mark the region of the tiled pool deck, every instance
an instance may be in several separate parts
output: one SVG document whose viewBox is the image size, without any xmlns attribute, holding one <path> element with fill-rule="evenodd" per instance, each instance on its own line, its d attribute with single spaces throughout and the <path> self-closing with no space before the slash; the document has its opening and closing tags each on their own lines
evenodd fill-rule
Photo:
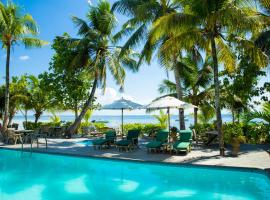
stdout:
<svg viewBox="0 0 270 200">
<path fill-rule="evenodd" d="M 209 165 L 214 166 L 242 167 L 247 168 L 252 168 L 263 169 L 269 171 L 270 167 L 270 154 L 265 150 L 270 149 L 270 145 L 242 145 L 240 155 L 237 157 L 231 157 L 229 151 L 227 151 L 227 156 L 223 157 L 219 157 L 219 151 L 217 146 L 207 147 L 201 147 L 193 148 L 189 154 L 185 155 L 186 154 L 181 155 L 158 153 L 147 153 L 145 146 L 145 141 L 140 141 L 140 148 L 133 151 L 127 152 L 118 152 L 115 148 L 100 150 L 94 150 L 93 147 L 85 146 L 78 144 L 78 142 L 86 140 L 86 138 L 80 138 L 78 139 L 48 139 L 48 149 L 45 148 L 44 141 L 41 142 L 40 148 L 36 149 L 36 144 L 33 145 L 33 151 L 39 152 L 50 153 L 57 153 L 69 155 L 88 156 L 108 158 L 115 159 L 121 159 L 142 161 L 155 162 L 159 162 L 181 164 Z M 0 147 L 15 149 L 21 149 L 21 144 L 15 145 L 1 145 Z M 30 150 L 30 145 L 24 145 L 24 150 Z"/>
</svg>

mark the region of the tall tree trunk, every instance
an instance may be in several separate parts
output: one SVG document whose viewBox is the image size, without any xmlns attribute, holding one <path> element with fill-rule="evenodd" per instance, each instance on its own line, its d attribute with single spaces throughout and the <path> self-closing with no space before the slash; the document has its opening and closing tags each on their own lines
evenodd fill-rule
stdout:
<svg viewBox="0 0 270 200">
<path fill-rule="evenodd" d="M 94 81 L 90 95 L 83 108 L 81 113 L 80 114 L 75 120 L 75 121 L 69 128 L 66 133 L 66 137 L 70 138 L 72 134 L 74 134 L 78 128 L 80 124 L 88 109 L 91 107 L 94 100 L 95 93 L 97 88 L 97 81 L 98 83 L 97 77 Z"/>
<path fill-rule="evenodd" d="M 75 109 L 74 107 L 75 115 L 75 121 L 78 117 L 78 104 L 76 100 L 75 105 Z"/>
<path fill-rule="evenodd" d="M 28 120 L 28 117 L 27 110 L 25 110 L 25 129 L 29 129 L 27 127 Z"/>
<path fill-rule="evenodd" d="M 183 93 L 181 85 L 181 83 L 180 78 L 181 80 L 179 69 L 180 68 L 176 67 L 174 69 L 175 80 L 176 84 L 177 96 L 179 100 L 182 100 L 183 98 Z M 184 109 L 179 109 L 179 128 L 182 130 L 186 129 L 185 128 L 185 124 Z"/>
<path fill-rule="evenodd" d="M 194 107 L 194 125 L 196 126 L 198 123 L 198 108 L 196 107 Z"/>
<path fill-rule="evenodd" d="M 14 112 L 16 111 L 11 111 L 9 115 L 8 125 L 9 127 L 12 123 L 12 121 L 16 113 Z"/>
<path fill-rule="evenodd" d="M 36 111 L 35 116 L 34 114 L 35 118 L 35 124 L 37 124 L 39 119 L 40 119 L 40 118 L 42 114 L 42 112 L 40 111 Z"/>
<path fill-rule="evenodd" d="M 9 73 L 10 67 L 10 52 L 11 46 L 9 45 L 11 44 L 7 45 L 7 50 L 6 67 L 6 79 L 5 96 L 5 109 L 4 114 L 3 127 L 3 131 L 4 133 L 6 129 L 7 130 L 8 123 L 9 117 L 9 110 L 10 94 L 10 71 Z"/>
<path fill-rule="evenodd" d="M 219 136 L 220 155 L 223 156 L 225 155 L 224 142 L 224 136 L 222 130 L 222 120 L 220 102 L 220 90 L 219 75 L 218 62 L 217 55 L 217 51 L 216 47 L 215 38 L 213 34 L 211 37 L 211 46 L 213 62 L 214 74 L 215 95 L 215 105 L 216 115 L 217 125 L 217 129 Z"/>
<path fill-rule="evenodd" d="M 235 113 L 233 108 L 231 109 L 232 115 L 232 122 L 235 123 Z"/>
</svg>

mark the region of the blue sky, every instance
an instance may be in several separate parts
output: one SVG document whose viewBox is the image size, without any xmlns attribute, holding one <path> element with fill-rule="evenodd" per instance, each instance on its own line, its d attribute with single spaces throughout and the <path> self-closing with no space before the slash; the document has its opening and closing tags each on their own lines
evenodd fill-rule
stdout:
<svg viewBox="0 0 270 200">
<path fill-rule="evenodd" d="M 13 0 L 23 7 L 23 11 L 31 14 L 37 22 L 39 26 L 40 32 L 39 38 L 47 41 L 51 43 L 56 36 L 61 35 L 65 32 L 67 32 L 74 37 L 76 34 L 76 30 L 70 19 L 72 15 L 84 18 L 88 8 L 88 0 Z M 157 89 L 157 88 L 160 83 L 166 76 L 164 69 L 162 69 L 156 61 L 153 61 L 150 66 L 146 65 L 142 66 L 140 71 L 135 74 L 128 72 L 127 75 L 125 87 L 125 96 L 143 104 L 148 103 L 159 95 Z M 25 73 L 37 75 L 48 69 L 49 63 L 53 53 L 50 46 L 47 46 L 40 49 L 30 49 L 25 50 L 22 46 L 15 46 L 11 58 L 11 76 L 17 76 Z M 106 95 L 102 97 L 99 91 L 99 95 L 101 103 L 107 103 L 120 97 L 118 89 L 111 77 L 109 75 L 107 85 L 109 87 Z M 1 49 L 0 56 L 0 84 L 4 83 L 5 52 Z M 125 18 L 121 16 L 118 16 L 119 24 L 123 23 Z M 96 2 L 96 0 L 92 0 L 92 4 Z M 115 1 L 109 1 L 112 3 Z"/>
<path fill-rule="evenodd" d="M 76 30 L 70 19 L 72 15 L 84 18 L 88 9 L 88 0 L 13 0 L 23 7 L 24 12 L 30 13 L 38 23 L 40 31 L 39 38 L 51 42 L 52 42 L 56 35 L 62 35 L 65 31 L 74 36 L 76 35 Z M 158 95 L 157 86 L 166 75 L 164 70 L 154 61 L 150 66 L 145 65 L 141 67 L 140 72 L 135 74 L 128 72 L 127 75 L 125 87 L 125 96 L 126 96 L 144 104 L 149 102 Z M 37 75 L 48 69 L 49 63 L 53 53 L 50 46 L 47 46 L 40 49 L 25 49 L 21 46 L 15 46 L 13 53 L 12 51 L 11 70 L 11 76 L 20 75 L 25 73 Z M 121 96 L 118 92 L 118 88 L 110 76 L 109 75 L 108 80 L 109 93 L 101 99 L 102 103 L 107 103 L 109 100 L 109 95 L 114 94 L 113 98 L 117 98 Z M 4 82 L 5 51 L 0 51 L 0 72 L 1 78 L 0 83 Z M 118 16 L 119 24 L 123 23 L 123 17 Z"/>
</svg>

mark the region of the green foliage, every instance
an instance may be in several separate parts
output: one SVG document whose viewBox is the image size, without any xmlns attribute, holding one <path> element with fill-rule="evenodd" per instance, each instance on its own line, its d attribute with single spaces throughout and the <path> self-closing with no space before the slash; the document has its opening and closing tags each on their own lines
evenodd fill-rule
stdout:
<svg viewBox="0 0 270 200">
<path fill-rule="evenodd" d="M 159 115 L 153 115 L 153 117 L 159 121 L 159 125 L 162 129 L 166 129 L 168 126 L 168 115 L 162 110 L 160 110 L 159 113 Z"/>
<path fill-rule="evenodd" d="M 196 134 L 201 135 L 202 135 L 206 132 L 208 131 L 215 130 L 215 128 L 214 124 L 206 123 L 197 123 L 199 124 L 190 127 L 191 129 L 195 129 L 196 133 Z"/>
<path fill-rule="evenodd" d="M 78 114 L 79 108 L 83 107 L 84 103 L 88 99 L 89 95 L 89 89 L 92 87 L 93 77 L 87 68 L 82 69 L 74 68 L 69 67 L 75 55 L 74 48 L 70 46 L 68 40 L 64 40 L 60 37 L 57 37 L 52 44 L 52 48 L 55 52 L 51 60 L 49 70 L 51 71 L 42 73 L 39 77 L 46 83 L 48 91 L 56 98 L 57 102 L 62 109 L 67 110 L 71 110 Z M 70 38 L 69 34 L 64 34 L 63 37 Z"/>
<path fill-rule="evenodd" d="M 84 117 L 84 122 L 89 123 L 89 121 L 93 113 L 93 110 L 89 109 L 88 109 Z"/>
<path fill-rule="evenodd" d="M 222 130 L 224 134 L 224 141 L 229 144 L 233 143 L 233 142 L 237 141 L 241 143 L 244 143 L 246 141 L 245 138 L 242 126 L 238 123 L 225 123 L 222 128 Z"/>
<path fill-rule="evenodd" d="M 251 113 L 253 119 L 254 118 L 259 118 L 265 120 L 269 125 L 270 123 L 270 102 L 265 102 L 263 105 L 262 111 L 261 112 L 257 111 Z"/>
<path fill-rule="evenodd" d="M 262 124 L 256 123 L 258 124 L 249 124 L 243 127 L 243 130 L 248 143 L 254 144 L 269 143 L 270 141 L 270 130 L 269 126 Z"/>
<path fill-rule="evenodd" d="M 96 122 L 94 123 L 90 123 L 93 125 L 98 129 L 96 130 L 101 130 L 107 127 L 105 123 L 100 122 Z"/>
<path fill-rule="evenodd" d="M 55 126 L 60 126 L 61 124 L 61 120 L 59 116 L 57 116 L 55 112 L 52 112 L 52 116 L 50 116 L 50 123 L 54 125 Z"/>
<path fill-rule="evenodd" d="M 130 130 L 134 130 L 132 129 L 140 130 L 142 134 L 148 135 L 149 136 L 156 132 L 157 131 L 161 129 L 164 129 L 158 124 L 144 124 L 138 123 L 134 123 L 132 124 L 124 124 L 124 133 L 127 133 L 129 129 Z"/>
<path fill-rule="evenodd" d="M 246 111 L 250 107 L 254 107 L 254 104 L 258 104 L 257 102 L 253 102 L 253 97 L 259 96 L 263 94 L 263 92 L 258 86 L 259 76 L 265 76 L 265 72 L 260 69 L 255 63 L 253 63 L 249 57 L 245 55 L 242 55 L 240 60 L 239 67 L 231 73 L 224 72 L 223 84 L 221 90 L 221 101 L 223 107 L 231 110 L 233 117 L 233 121 L 237 116 L 238 122 L 242 112 Z"/>
<path fill-rule="evenodd" d="M 199 112 L 198 117 L 200 123 L 204 124 L 208 124 L 215 116 L 215 111 L 214 107 L 207 103 L 202 104 L 199 108 Z"/>
<path fill-rule="evenodd" d="M 27 86 L 29 97 L 28 96 L 29 102 L 28 100 L 29 107 L 35 111 L 35 122 L 39 122 L 38 121 L 43 112 L 49 109 L 51 110 L 53 109 L 57 109 L 58 106 L 57 101 L 52 94 L 48 89 L 48 87 L 47 82 L 42 79 L 36 77 L 31 75 L 32 76 L 28 76 L 28 82 Z"/>
</svg>

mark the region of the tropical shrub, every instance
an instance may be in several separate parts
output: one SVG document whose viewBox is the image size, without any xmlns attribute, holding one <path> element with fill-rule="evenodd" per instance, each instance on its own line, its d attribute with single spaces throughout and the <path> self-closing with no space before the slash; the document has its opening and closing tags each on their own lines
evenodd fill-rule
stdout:
<svg viewBox="0 0 270 200">
<path fill-rule="evenodd" d="M 141 134 L 149 136 L 156 132 L 157 131 L 161 129 L 164 129 L 159 125 L 161 124 L 149 124 L 133 123 L 135 124 L 129 123 L 131 124 L 124 124 L 124 133 L 127 133 L 128 131 L 129 130 L 136 129 L 141 131 Z"/>
<path fill-rule="evenodd" d="M 269 131 L 270 131 L 268 126 L 264 124 L 248 124 L 247 126 L 243 127 L 244 133 L 247 139 L 247 142 L 252 144 L 256 144 L 269 143 L 270 141 Z"/>
<path fill-rule="evenodd" d="M 160 110 L 159 115 L 153 115 L 153 117 L 157 119 L 159 123 L 159 126 L 163 128 L 164 129 L 166 129 L 168 126 L 168 115 L 162 110 Z"/>
<path fill-rule="evenodd" d="M 224 123 L 222 129 L 224 135 L 224 139 L 225 143 L 230 144 L 236 141 L 241 142 L 239 143 L 244 143 L 246 140 L 244 134 L 243 129 L 240 123 Z"/>
<path fill-rule="evenodd" d="M 191 126 L 190 125 L 190 129 L 195 129 L 196 133 L 199 135 L 201 135 L 208 131 L 215 130 L 215 128 L 214 124 L 206 123 L 198 123 L 198 124 Z"/>
</svg>

